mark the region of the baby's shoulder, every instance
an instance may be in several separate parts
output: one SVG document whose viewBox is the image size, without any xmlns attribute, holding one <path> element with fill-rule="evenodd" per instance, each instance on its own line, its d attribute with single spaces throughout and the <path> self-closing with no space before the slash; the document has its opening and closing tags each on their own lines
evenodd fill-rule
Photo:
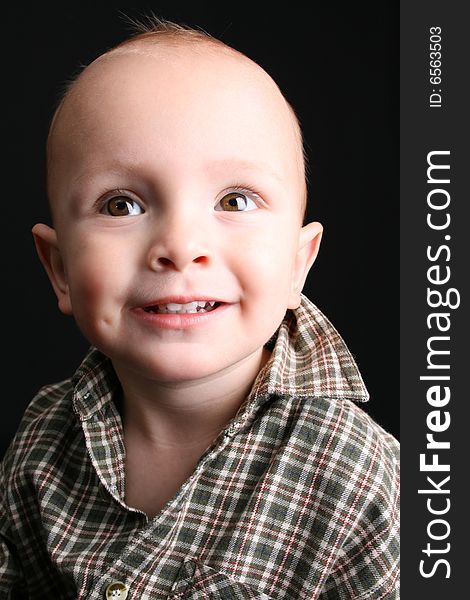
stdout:
<svg viewBox="0 0 470 600">
<path fill-rule="evenodd" d="M 40 464 L 50 463 L 54 455 L 64 450 L 67 446 L 67 439 L 70 439 L 71 429 L 76 429 L 76 419 L 74 418 L 72 386 L 71 380 L 67 379 L 61 382 L 44 386 L 38 392 L 27 407 L 20 422 L 18 429 L 3 459 L 3 468 L 5 474 L 27 469 L 33 469 Z"/>
<path fill-rule="evenodd" d="M 70 378 L 60 382 L 43 386 L 37 393 L 27 407 L 21 420 L 17 435 L 21 436 L 30 433 L 34 430 L 38 434 L 42 432 L 50 432 L 56 430 L 61 431 L 65 423 L 68 422 L 73 414 L 73 386 Z"/>
<path fill-rule="evenodd" d="M 73 385 L 70 377 L 60 382 L 43 386 L 39 390 L 28 405 L 24 414 L 22 422 L 26 422 L 43 418 L 57 413 L 65 404 L 69 405 L 69 399 L 71 403 Z"/>
<path fill-rule="evenodd" d="M 301 445 L 304 454 L 308 452 L 309 460 L 321 466 L 322 477 L 348 480 L 351 484 L 351 475 L 358 483 L 366 481 L 368 486 L 380 479 L 388 488 L 396 486 L 399 473 L 400 449 L 399 443 L 394 436 L 386 431 L 352 400 L 327 397 L 314 397 L 307 399 L 302 399 L 296 427 L 295 443 Z"/>
</svg>

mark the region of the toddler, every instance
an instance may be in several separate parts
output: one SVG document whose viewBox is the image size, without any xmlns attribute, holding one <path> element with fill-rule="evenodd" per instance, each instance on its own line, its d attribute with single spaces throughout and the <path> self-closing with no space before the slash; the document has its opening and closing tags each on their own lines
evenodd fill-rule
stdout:
<svg viewBox="0 0 470 600">
<path fill-rule="evenodd" d="M 53 227 L 38 223 L 33 229 L 36 246 L 63 313 L 72 315 L 92 347 L 71 379 L 42 388 L 30 404 L 2 464 L 0 508 L 0 589 L 3 598 L 58 599 L 264 599 L 268 600 L 398 598 L 398 443 L 356 405 L 369 397 L 356 364 L 335 328 L 301 292 L 318 251 L 323 228 L 316 221 L 304 225 L 306 190 L 301 133 L 295 114 L 270 76 L 246 56 L 202 32 L 167 22 L 156 22 L 95 59 L 70 85 L 52 119 L 47 146 L 48 188 Z"/>
</svg>

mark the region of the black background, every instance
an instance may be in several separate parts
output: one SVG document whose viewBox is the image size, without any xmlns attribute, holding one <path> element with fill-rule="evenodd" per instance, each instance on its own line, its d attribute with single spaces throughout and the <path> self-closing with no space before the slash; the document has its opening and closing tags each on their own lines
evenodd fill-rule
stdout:
<svg viewBox="0 0 470 600">
<path fill-rule="evenodd" d="M 256 60 L 277 82 L 301 119 L 310 164 L 309 219 L 322 221 L 325 229 L 322 247 L 304 290 L 337 327 L 358 363 L 372 398 L 364 407 L 383 427 L 398 437 L 399 418 L 398 305 L 399 228 L 398 115 L 399 5 L 395 2 L 375 3 L 373 11 L 354 3 L 335 4 L 329 9 L 318 3 L 308 3 L 309 9 L 264 3 L 170 2 L 113 6 L 80 3 L 32 8 L 19 6 L 4 12 L 3 43 L 3 154 L 2 301 L 4 354 L 0 451 L 4 451 L 13 436 L 24 409 L 40 386 L 71 376 L 88 347 L 71 318 L 59 314 L 51 287 L 35 254 L 31 233 L 34 222 L 50 222 L 45 191 L 44 147 L 49 121 L 63 83 L 81 67 L 126 37 L 130 28 L 119 12 L 138 18 L 153 11 L 155 15 L 202 28 Z"/>
</svg>

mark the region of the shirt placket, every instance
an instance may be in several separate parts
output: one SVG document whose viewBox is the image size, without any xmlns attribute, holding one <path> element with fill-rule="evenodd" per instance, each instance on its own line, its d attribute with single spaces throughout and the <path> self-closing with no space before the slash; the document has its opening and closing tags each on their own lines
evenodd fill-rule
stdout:
<svg viewBox="0 0 470 600">
<path fill-rule="evenodd" d="M 125 586 L 126 598 L 130 600 L 134 598 L 160 598 L 158 590 L 164 589 L 168 581 L 174 580 L 181 566 L 180 560 L 172 560 L 169 550 L 173 544 L 177 545 L 179 532 L 184 522 L 184 518 L 190 493 L 204 469 L 205 465 L 219 454 L 239 431 L 251 423 L 259 407 L 259 398 L 251 394 L 249 401 L 242 408 L 237 416 L 218 437 L 211 448 L 203 455 L 191 477 L 185 482 L 175 497 L 153 520 L 149 520 L 144 512 L 128 506 L 125 501 L 125 448 L 121 418 L 113 402 L 102 403 L 97 397 L 96 404 L 100 408 L 82 417 L 82 425 L 89 457 L 100 482 L 121 508 L 142 517 L 142 526 L 129 540 L 123 552 L 105 573 L 95 573 L 91 570 L 86 576 L 86 590 L 82 598 L 89 600 L 104 598 L 107 590 L 114 584 Z"/>
</svg>

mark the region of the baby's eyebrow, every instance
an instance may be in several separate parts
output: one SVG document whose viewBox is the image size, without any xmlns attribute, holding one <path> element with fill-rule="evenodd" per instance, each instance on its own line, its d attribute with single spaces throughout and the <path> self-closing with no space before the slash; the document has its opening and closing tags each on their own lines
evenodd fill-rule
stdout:
<svg viewBox="0 0 470 600">
<path fill-rule="evenodd" d="M 237 171 L 235 172 L 245 171 L 255 175 L 267 175 L 283 184 L 285 183 L 277 171 L 276 171 L 268 164 L 261 161 L 254 161 L 237 158 L 232 158 L 216 159 L 206 164 L 206 169 L 208 172 L 229 171 Z"/>
<path fill-rule="evenodd" d="M 286 183 L 277 171 L 272 166 L 265 162 L 256 160 L 243 159 L 238 157 L 229 157 L 212 159 L 199 167 L 205 172 L 206 176 L 227 176 L 227 174 L 234 178 L 242 177 L 245 173 L 253 181 L 252 185 L 255 185 L 257 179 L 267 177 L 286 188 Z M 108 180 L 113 177 L 118 178 L 124 176 L 134 175 L 139 169 L 143 169 L 142 174 L 149 165 L 143 165 L 136 161 L 132 161 L 113 158 L 108 162 L 88 168 L 75 176 L 69 185 L 69 189 L 76 187 L 80 188 L 83 186 L 96 185 L 98 180 Z"/>
</svg>

